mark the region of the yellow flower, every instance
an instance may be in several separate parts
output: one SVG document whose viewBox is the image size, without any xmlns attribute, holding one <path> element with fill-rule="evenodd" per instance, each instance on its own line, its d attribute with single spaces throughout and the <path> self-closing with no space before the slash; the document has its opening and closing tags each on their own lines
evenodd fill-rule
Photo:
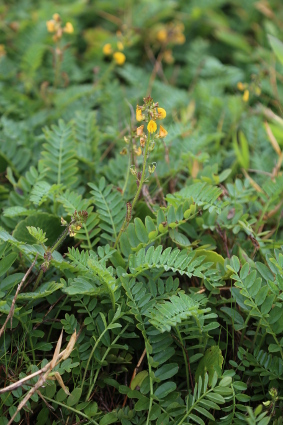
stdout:
<svg viewBox="0 0 283 425">
<path fill-rule="evenodd" d="M 73 25 L 69 22 L 67 22 L 64 28 L 64 32 L 70 34 L 72 34 L 74 31 Z"/>
<path fill-rule="evenodd" d="M 143 119 L 143 115 L 141 109 L 140 110 L 137 106 L 136 111 L 136 120 L 138 121 L 142 121 Z"/>
<path fill-rule="evenodd" d="M 174 57 L 172 55 L 172 50 L 168 50 L 164 51 L 163 60 L 166 62 L 164 63 L 170 64 L 174 63 Z"/>
<path fill-rule="evenodd" d="M 249 90 L 246 89 L 244 92 L 243 96 L 243 100 L 244 102 L 248 102 L 249 98 Z"/>
<path fill-rule="evenodd" d="M 144 125 L 142 125 L 138 127 L 136 131 L 137 135 L 137 136 L 141 136 L 143 133 Z"/>
<path fill-rule="evenodd" d="M 54 13 L 56 14 L 53 14 L 53 19 L 57 22 L 59 22 L 61 19 L 59 14 L 58 13 Z"/>
<path fill-rule="evenodd" d="M 238 82 L 237 84 L 237 88 L 241 91 L 243 91 L 245 87 L 243 83 L 242 82 Z"/>
<path fill-rule="evenodd" d="M 123 151 L 120 151 L 121 156 L 122 155 L 126 155 L 128 152 L 126 148 L 125 147 L 121 150 Z"/>
<path fill-rule="evenodd" d="M 122 42 L 120 41 L 118 41 L 117 44 L 118 49 L 120 50 L 124 50 L 124 46 Z"/>
<path fill-rule="evenodd" d="M 77 232 L 78 231 L 81 229 L 81 225 L 77 225 L 76 228 Z"/>
<path fill-rule="evenodd" d="M 6 54 L 5 46 L 2 44 L 0 44 L 0 58 L 3 56 L 7 55 Z"/>
<path fill-rule="evenodd" d="M 141 147 L 145 147 L 146 140 L 145 136 L 144 136 L 140 138 L 140 143 Z"/>
<path fill-rule="evenodd" d="M 158 41 L 162 42 L 160 43 L 166 42 L 167 38 L 167 31 L 164 29 L 162 29 L 158 31 L 157 36 Z"/>
<path fill-rule="evenodd" d="M 142 150 L 141 147 L 137 147 L 139 148 L 135 149 L 135 152 L 137 156 L 140 156 L 142 154 Z"/>
<path fill-rule="evenodd" d="M 119 65 L 123 65 L 126 59 L 126 57 L 123 53 L 119 52 L 115 52 L 113 55 L 114 61 Z"/>
<path fill-rule="evenodd" d="M 261 88 L 257 86 L 256 88 L 255 86 L 255 93 L 258 97 L 261 93 Z"/>
<path fill-rule="evenodd" d="M 104 45 L 103 48 L 103 53 L 104 55 L 108 55 L 112 54 L 112 48 L 110 43 L 108 43 Z"/>
<path fill-rule="evenodd" d="M 159 136 L 161 138 L 163 138 L 167 136 L 168 132 L 160 125 Z"/>
<path fill-rule="evenodd" d="M 46 24 L 48 32 L 53 33 L 51 32 L 55 32 L 55 22 L 54 20 L 50 20 L 46 22 Z"/>
<path fill-rule="evenodd" d="M 177 33 L 174 38 L 175 45 L 176 44 L 184 44 L 186 40 L 186 39 L 183 33 Z"/>
<path fill-rule="evenodd" d="M 157 129 L 157 125 L 155 121 L 151 120 L 150 120 L 148 124 L 147 129 L 149 132 L 150 133 L 154 133 Z"/>
<path fill-rule="evenodd" d="M 166 110 L 163 108 L 157 108 L 158 114 L 158 119 L 164 119 L 166 116 Z"/>
</svg>

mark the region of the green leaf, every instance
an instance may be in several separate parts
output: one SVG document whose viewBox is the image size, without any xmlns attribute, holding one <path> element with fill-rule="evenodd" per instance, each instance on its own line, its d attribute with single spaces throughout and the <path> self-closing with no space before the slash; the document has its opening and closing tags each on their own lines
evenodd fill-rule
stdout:
<svg viewBox="0 0 283 425">
<path fill-rule="evenodd" d="M 236 394 L 236 399 L 241 402 L 248 402 L 250 400 L 250 396 L 249 396 L 245 394 Z"/>
<path fill-rule="evenodd" d="M 166 364 L 159 368 L 157 370 L 155 373 L 156 378 L 159 378 L 161 381 L 164 380 L 171 378 L 173 376 L 178 372 L 179 368 L 178 364 L 176 363 L 168 363 L 170 364 Z"/>
<path fill-rule="evenodd" d="M 200 361 L 195 374 L 195 379 L 197 382 L 200 376 L 201 376 L 203 380 L 204 378 L 205 373 L 208 373 L 209 379 L 209 384 L 211 387 L 213 377 L 215 372 L 216 372 L 217 367 L 221 369 L 223 362 L 223 358 L 222 353 L 218 346 L 213 346 L 206 350 L 205 354 L 201 360 Z"/>
<path fill-rule="evenodd" d="M 263 286 L 258 292 L 255 297 L 255 303 L 258 307 L 259 306 L 264 302 L 269 291 L 269 286 L 265 285 L 267 286 Z"/>
<path fill-rule="evenodd" d="M 263 277 L 264 279 L 268 281 L 269 280 L 274 281 L 274 276 L 270 270 L 265 264 L 258 262 L 256 262 L 256 267 L 259 272 Z"/>
<path fill-rule="evenodd" d="M 13 235 L 17 240 L 30 244 L 36 243 L 36 239 L 31 235 L 27 229 L 27 226 L 31 226 L 36 227 L 42 229 L 45 234 L 48 241 L 49 245 L 53 245 L 61 234 L 63 230 L 61 224 L 59 217 L 57 216 L 41 212 L 36 213 L 36 214 L 29 216 L 23 220 L 18 223 L 14 230 Z"/>
<path fill-rule="evenodd" d="M 268 39 L 273 50 L 273 51 L 281 63 L 283 64 L 283 44 L 280 40 L 275 37 L 271 35 L 268 35 Z"/>
<path fill-rule="evenodd" d="M 158 399 L 162 399 L 165 398 L 168 394 L 176 389 L 176 383 L 171 381 L 170 381 L 162 384 L 158 387 L 154 393 L 154 394 Z"/>
<path fill-rule="evenodd" d="M 140 372 L 134 377 L 134 378 L 131 383 L 130 387 L 133 391 L 137 386 L 140 387 L 144 379 L 148 376 L 148 372 L 145 370 Z"/>
<path fill-rule="evenodd" d="M 8 255 L 1 260 L 0 261 L 0 276 L 2 276 L 7 272 L 18 257 L 18 254 L 14 253 L 12 253 Z"/>
<path fill-rule="evenodd" d="M 195 415 L 196 414 L 190 413 L 189 416 L 189 418 L 195 422 L 200 425 L 205 425 L 205 423 L 200 417 Z"/>
<path fill-rule="evenodd" d="M 230 386 L 231 382 L 232 382 L 232 378 L 230 376 L 226 376 L 219 382 L 219 386 L 221 387 L 225 387 Z"/>
<path fill-rule="evenodd" d="M 116 413 L 114 413 L 110 412 L 110 413 L 105 414 L 101 420 L 100 419 L 99 425 L 106 425 L 114 423 L 119 421 L 119 420 Z"/>
<path fill-rule="evenodd" d="M 148 241 L 148 237 L 146 229 L 143 223 L 140 218 L 135 218 L 135 220 L 134 221 L 136 234 L 140 242 L 145 243 L 149 242 Z"/>
<path fill-rule="evenodd" d="M 67 405 L 71 407 L 72 406 L 76 405 L 79 401 L 82 393 L 82 389 L 80 388 L 75 388 L 72 392 L 70 396 L 68 396 L 67 403 Z"/>
</svg>

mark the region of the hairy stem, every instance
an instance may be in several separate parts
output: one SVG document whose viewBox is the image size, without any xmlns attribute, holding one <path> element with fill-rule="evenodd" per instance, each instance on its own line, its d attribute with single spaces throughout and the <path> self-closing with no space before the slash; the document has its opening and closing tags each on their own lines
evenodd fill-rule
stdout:
<svg viewBox="0 0 283 425">
<path fill-rule="evenodd" d="M 141 176 L 136 194 L 132 202 L 132 210 L 139 198 L 140 193 L 144 182 L 145 180 L 145 176 L 147 161 L 148 151 L 150 140 L 150 133 L 148 133 L 148 137 L 146 143 L 144 156 L 142 174 Z M 122 234 L 124 231 L 126 227 L 128 222 L 127 219 L 127 215 L 120 230 L 120 231 L 117 237 L 114 245 L 114 249 L 116 249 Z"/>
</svg>

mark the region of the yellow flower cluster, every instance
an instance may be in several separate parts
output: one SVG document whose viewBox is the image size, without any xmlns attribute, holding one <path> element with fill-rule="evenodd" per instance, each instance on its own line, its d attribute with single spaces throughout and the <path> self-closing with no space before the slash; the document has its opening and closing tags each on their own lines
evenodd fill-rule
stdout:
<svg viewBox="0 0 283 425">
<path fill-rule="evenodd" d="M 184 33 L 184 24 L 180 22 L 171 22 L 169 23 L 158 30 L 156 37 L 159 42 L 163 44 L 169 44 L 167 43 L 176 44 L 184 44 L 186 40 Z"/>
<path fill-rule="evenodd" d="M 148 133 L 151 134 L 155 133 L 157 130 L 157 125 L 156 120 L 158 119 L 163 120 L 166 116 L 166 110 L 163 108 L 158 106 L 158 103 L 154 103 L 152 99 L 149 97 L 144 99 L 146 105 L 142 106 L 137 105 L 136 110 L 136 120 L 139 121 L 143 121 L 143 120 L 148 122 L 147 127 Z M 136 134 L 140 139 L 140 143 L 141 147 L 145 147 L 146 137 L 143 132 L 144 125 L 142 125 L 136 129 Z M 160 124 L 159 134 L 153 137 L 154 139 L 166 137 L 168 133 Z"/>
<path fill-rule="evenodd" d="M 243 94 L 242 98 L 244 102 L 248 102 L 249 101 L 250 93 L 251 92 L 257 95 L 258 97 L 261 93 L 261 90 L 259 86 L 254 83 L 251 84 L 249 88 L 249 85 L 246 83 L 238 82 L 237 85 L 238 90 L 242 91 L 243 93 Z"/>
<path fill-rule="evenodd" d="M 126 58 L 125 54 L 120 51 L 123 50 L 124 50 L 124 46 L 122 42 L 120 41 L 117 42 L 117 47 L 119 51 L 115 51 L 114 54 L 113 52 L 112 45 L 109 43 L 105 44 L 103 47 L 103 53 L 105 56 L 109 56 L 113 54 L 113 58 L 114 62 L 118 65 L 120 65 L 120 66 L 124 64 L 126 60 Z"/>
<path fill-rule="evenodd" d="M 72 34 L 74 31 L 73 25 L 69 22 L 66 23 L 64 27 L 62 27 L 62 23 L 60 15 L 58 13 L 54 13 L 52 19 L 46 22 L 47 30 L 51 33 L 55 33 L 53 37 L 53 39 L 55 42 L 60 40 L 62 37 L 63 33 L 70 34 Z"/>
<path fill-rule="evenodd" d="M 180 45 L 185 43 L 186 39 L 184 33 L 184 27 L 183 23 L 179 22 L 171 22 L 159 28 L 155 35 L 155 39 L 164 47 L 175 45 Z M 174 58 L 172 54 L 172 50 L 170 48 L 166 48 L 163 53 L 163 59 L 166 63 L 171 64 L 174 62 Z"/>
<path fill-rule="evenodd" d="M 156 120 L 163 120 L 166 116 L 166 110 L 158 105 L 158 103 L 154 103 L 152 98 L 149 96 L 144 98 L 144 102 L 143 106 L 137 105 L 136 110 L 136 119 L 138 122 L 143 121 L 147 122 L 147 128 L 148 134 L 144 134 L 144 124 L 140 125 L 132 134 L 133 145 L 133 149 L 136 155 L 139 156 L 143 153 L 143 148 L 145 148 L 145 153 L 150 152 L 154 149 L 155 144 L 155 140 L 166 137 L 168 133 L 166 129 L 160 125 L 158 134 L 154 134 L 157 130 L 157 125 Z M 119 154 L 124 155 L 128 153 L 128 149 L 123 148 Z M 124 139 L 127 144 L 128 144 L 131 138 L 125 136 Z M 139 139 L 139 145 L 137 148 L 136 139 Z"/>
</svg>

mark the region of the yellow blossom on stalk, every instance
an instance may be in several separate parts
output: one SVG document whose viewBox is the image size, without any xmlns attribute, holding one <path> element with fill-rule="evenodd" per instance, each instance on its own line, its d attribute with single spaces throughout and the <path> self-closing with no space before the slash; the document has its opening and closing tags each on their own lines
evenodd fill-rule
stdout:
<svg viewBox="0 0 283 425">
<path fill-rule="evenodd" d="M 166 110 L 163 108 L 157 108 L 158 114 L 158 119 L 164 119 L 166 116 Z"/>
<path fill-rule="evenodd" d="M 160 125 L 159 136 L 161 138 L 163 138 L 167 136 L 168 132 Z"/>
<path fill-rule="evenodd" d="M 59 22 L 61 19 L 59 14 L 58 13 L 54 13 L 56 14 L 53 14 L 53 19 L 57 22 Z"/>
<path fill-rule="evenodd" d="M 143 119 L 142 110 L 137 107 L 136 110 L 136 120 L 138 121 L 142 121 Z"/>
<path fill-rule="evenodd" d="M 149 132 L 150 133 L 154 133 L 157 129 L 157 125 L 155 121 L 151 120 L 150 120 L 148 124 L 147 129 Z"/>
<path fill-rule="evenodd" d="M 73 25 L 69 22 L 67 22 L 64 28 L 64 32 L 70 34 L 72 34 L 74 31 Z"/>
<path fill-rule="evenodd" d="M 48 32 L 53 33 L 51 32 L 55 32 L 55 22 L 54 20 L 50 20 L 46 22 L 46 24 Z"/>
<path fill-rule="evenodd" d="M 141 147 L 137 147 L 139 148 L 135 149 L 135 152 L 137 156 L 140 156 L 142 153 Z"/>
<path fill-rule="evenodd" d="M 261 93 L 261 88 L 257 86 L 255 88 L 255 93 L 258 97 Z"/>
<path fill-rule="evenodd" d="M 174 57 L 172 55 L 172 50 L 166 50 L 165 52 L 164 50 L 163 60 L 168 64 L 170 64 L 174 63 Z"/>
<path fill-rule="evenodd" d="M 103 48 L 103 53 L 104 55 L 108 55 L 112 54 L 112 48 L 110 43 L 108 43 L 104 45 Z"/>
<path fill-rule="evenodd" d="M 167 31 L 164 29 L 162 29 L 158 31 L 157 36 L 158 41 L 162 42 L 166 42 L 167 38 Z"/>
<path fill-rule="evenodd" d="M 123 53 L 119 52 L 115 52 L 113 55 L 114 61 L 119 65 L 123 65 L 126 59 L 126 57 Z"/>
<path fill-rule="evenodd" d="M 120 150 L 120 154 L 122 155 L 126 155 L 128 151 L 127 150 L 126 148 L 123 148 L 121 152 Z"/>
<path fill-rule="evenodd" d="M 249 98 L 249 90 L 246 89 L 244 92 L 243 96 L 243 100 L 244 102 L 248 102 Z"/>
<path fill-rule="evenodd" d="M 242 82 L 238 82 L 237 84 L 237 88 L 241 91 L 243 91 L 245 87 L 243 83 Z"/>
<path fill-rule="evenodd" d="M 2 44 L 0 44 L 0 57 L 7 55 L 6 54 L 5 46 Z"/>
<path fill-rule="evenodd" d="M 186 39 L 183 33 L 177 33 L 174 38 L 175 45 L 176 44 L 184 44 L 186 40 Z"/>
<path fill-rule="evenodd" d="M 144 125 L 142 125 L 138 127 L 136 131 L 137 135 L 137 136 L 141 136 L 143 133 Z"/>
<path fill-rule="evenodd" d="M 145 136 L 144 136 L 140 138 L 140 143 L 141 147 L 144 147 L 145 145 L 146 140 Z"/>
<path fill-rule="evenodd" d="M 124 50 L 124 46 L 122 42 L 120 41 L 118 41 L 117 44 L 118 49 L 120 50 Z"/>
</svg>

